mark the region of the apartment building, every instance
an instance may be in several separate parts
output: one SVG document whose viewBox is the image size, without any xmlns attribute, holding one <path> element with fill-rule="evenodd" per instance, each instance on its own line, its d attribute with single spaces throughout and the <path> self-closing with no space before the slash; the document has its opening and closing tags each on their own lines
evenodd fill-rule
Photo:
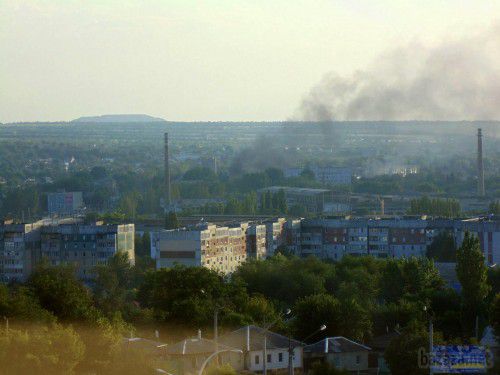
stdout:
<svg viewBox="0 0 500 375">
<path fill-rule="evenodd" d="M 156 269 L 173 267 L 177 264 L 188 266 L 202 266 L 215 271 L 227 274 L 235 271 L 237 267 L 247 259 L 247 238 L 246 234 L 249 227 L 245 224 L 233 227 L 219 227 L 212 224 L 204 223 L 190 228 L 186 228 L 171 230 L 164 230 L 152 234 L 152 240 L 156 249 Z"/>
<path fill-rule="evenodd" d="M 279 246 L 283 245 L 291 253 L 301 257 L 315 256 L 321 259 L 341 260 L 344 255 L 357 256 L 373 256 L 379 258 L 423 257 L 435 237 L 443 231 L 451 232 L 460 246 L 465 230 L 477 234 L 488 265 L 500 264 L 500 219 L 453 220 L 449 219 L 428 219 L 424 217 L 362 218 L 331 217 L 326 218 L 289 220 L 279 219 L 262 223 L 243 223 L 230 227 L 219 227 L 205 223 L 191 228 L 153 233 L 152 240 L 152 249 L 155 254 L 157 268 L 170 267 L 180 263 L 189 266 L 203 266 L 225 274 L 234 272 L 241 263 L 250 258 L 263 259 L 274 254 Z"/>
<path fill-rule="evenodd" d="M 135 229 L 133 224 L 115 225 L 105 225 L 101 223 L 85 224 L 77 220 L 63 220 L 59 221 L 41 220 L 35 223 L 25 224 L 4 223 L 0 227 L 0 280 L 4 282 L 19 281 L 25 281 L 31 274 L 34 268 L 40 261 L 45 260 L 51 265 L 74 264 L 77 271 L 77 276 L 84 280 L 91 280 L 93 276 L 93 270 L 96 265 L 106 263 L 108 259 L 118 252 L 126 252 L 131 262 L 134 262 L 134 237 Z"/>
<path fill-rule="evenodd" d="M 267 256 L 267 244 L 266 225 L 260 224 L 252 224 L 248 226 L 246 231 L 247 245 L 247 254 L 249 258 L 258 259 L 265 259 Z"/>
<path fill-rule="evenodd" d="M 273 256 L 279 248 L 285 244 L 284 227 L 286 220 L 285 218 L 277 218 L 277 219 L 264 222 L 266 234 L 266 250 L 267 256 Z"/>
<path fill-rule="evenodd" d="M 11 220 L 0 224 L 0 281 L 5 282 L 19 282 L 24 280 L 30 275 L 35 259 L 35 250 L 40 246 L 40 234 L 39 229 L 43 222 L 39 222 L 27 224 L 14 224 Z"/>
<path fill-rule="evenodd" d="M 285 233 L 288 249 L 294 249 L 295 254 L 304 257 L 312 255 L 326 259 L 340 259 L 345 255 L 357 256 L 370 255 L 380 258 L 420 257 L 425 256 L 427 248 L 438 234 L 443 231 L 451 232 L 456 239 L 457 245 L 461 244 L 465 231 L 475 234 L 479 239 L 488 265 L 500 264 L 500 219 L 473 219 L 469 220 L 433 219 L 406 217 L 404 218 L 387 218 L 381 219 L 357 218 L 309 219 L 300 221 L 300 236 L 293 236 L 289 226 L 285 224 Z"/>
<path fill-rule="evenodd" d="M 135 230 L 134 224 L 112 225 L 104 225 L 101 223 L 92 224 L 75 223 L 71 224 L 60 224 L 43 226 L 40 231 L 40 258 L 45 258 L 51 265 L 68 264 L 75 264 L 78 278 L 90 280 L 94 274 L 93 270 L 98 265 L 103 265 L 107 263 L 108 259 L 118 252 L 123 252 L 128 254 L 129 260 L 133 263 L 135 260 L 134 242 Z"/>
</svg>

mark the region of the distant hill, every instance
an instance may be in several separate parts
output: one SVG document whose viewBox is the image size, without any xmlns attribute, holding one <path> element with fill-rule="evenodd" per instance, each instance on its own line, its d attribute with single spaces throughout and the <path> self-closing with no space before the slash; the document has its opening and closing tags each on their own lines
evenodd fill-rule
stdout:
<svg viewBox="0 0 500 375">
<path fill-rule="evenodd" d="M 81 117 L 77 119 L 71 121 L 71 122 L 82 123 L 130 123 L 159 122 L 164 122 L 164 119 L 142 114 L 111 114 L 113 115 L 90 116 Z"/>
</svg>

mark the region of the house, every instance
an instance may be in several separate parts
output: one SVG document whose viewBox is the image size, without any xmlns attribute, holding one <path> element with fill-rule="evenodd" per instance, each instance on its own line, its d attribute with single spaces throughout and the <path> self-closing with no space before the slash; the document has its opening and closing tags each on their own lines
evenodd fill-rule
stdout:
<svg viewBox="0 0 500 375">
<path fill-rule="evenodd" d="M 390 345 L 391 341 L 395 339 L 401 335 L 398 330 L 395 329 L 382 335 L 374 337 L 369 344 L 372 350 L 372 351 L 369 355 L 369 368 L 376 368 L 379 375 L 386 374 L 390 374 L 390 370 L 385 360 L 384 355 L 387 348 Z"/>
<path fill-rule="evenodd" d="M 201 337 L 200 330 L 197 337 L 186 339 L 171 345 L 166 346 L 165 353 L 168 359 L 176 363 L 179 368 L 180 373 L 185 374 L 197 374 L 199 370 L 207 359 L 210 356 L 217 351 L 226 350 L 226 352 L 221 353 L 217 356 L 219 364 L 228 364 L 236 370 L 239 371 L 243 369 L 244 365 L 241 353 L 237 353 L 236 349 L 215 341 L 206 339 Z M 216 363 L 217 359 L 212 360 Z"/>
<path fill-rule="evenodd" d="M 329 337 L 310 345 L 304 346 L 304 368 L 306 372 L 311 367 L 313 363 L 319 361 L 328 363 L 334 367 L 339 369 L 343 369 L 354 372 L 359 373 L 367 372 L 369 368 L 368 357 L 371 348 L 353 341 L 341 336 L 336 337 Z"/>
<path fill-rule="evenodd" d="M 264 367 L 264 337 L 266 337 L 266 367 L 269 372 L 286 372 L 289 366 L 289 348 L 293 347 L 293 358 L 292 363 L 294 368 L 300 372 L 303 367 L 303 343 L 284 336 L 253 325 L 249 325 L 224 335 L 220 337 L 219 342 L 230 347 L 238 348 L 244 352 L 244 369 L 253 372 L 262 372 Z"/>
</svg>

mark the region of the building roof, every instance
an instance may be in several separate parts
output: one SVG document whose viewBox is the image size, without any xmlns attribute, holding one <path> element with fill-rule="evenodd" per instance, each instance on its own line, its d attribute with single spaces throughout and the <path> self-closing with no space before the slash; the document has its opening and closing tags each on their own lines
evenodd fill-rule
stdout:
<svg viewBox="0 0 500 375">
<path fill-rule="evenodd" d="M 303 351 L 306 353 L 345 353 L 350 352 L 369 351 L 372 349 L 369 347 L 364 345 L 348 339 L 339 335 L 338 337 L 332 337 L 326 338 L 313 344 L 305 346 Z"/>
<path fill-rule="evenodd" d="M 274 192 L 278 192 L 282 190 L 286 193 L 291 193 L 309 195 L 314 195 L 326 193 L 331 191 L 332 190 L 325 189 L 303 188 L 294 187 L 278 186 L 269 186 L 271 187 L 266 187 L 258 190 L 260 193 L 269 191 Z"/>
<path fill-rule="evenodd" d="M 289 348 L 289 338 L 280 334 L 269 331 L 267 331 L 263 328 L 252 325 L 249 325 L 221 336 L 219 340 L 223 344 L 240 349 L 244 351 L 256 351 L 263 350 L 264 333 L 267 333 L 267 343 L 266 347 L 269 349 L 284 348 Z M 302 346 L 305 344 L 293 339 L 291 341 L 293 346 Z"/>
<path fill-rule="evenodd" d="M 215 341 L 206 339 L 204 338 L 196 337 L 194 338 L 189 338 L 176 343 L 172 345 L 167 346 L 166 353 L 169 355 L 192 355 L 212 353 L 215 351 Z M 218 349 L 221 350 L 225 349 L 229 350 L 233 349 L 233 348 L 223 344 L 219 341 L 218 345 Z"/>
</svg>

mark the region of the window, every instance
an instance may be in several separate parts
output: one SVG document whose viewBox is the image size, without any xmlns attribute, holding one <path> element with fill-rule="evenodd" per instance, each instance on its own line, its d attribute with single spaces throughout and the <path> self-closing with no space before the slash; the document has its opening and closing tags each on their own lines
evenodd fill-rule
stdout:
<svg viewBox="0 0 500 375">
<path fill-rule="evenodd" d="M 360 363 L 360 357 L 358 354 L 356 357 L 356 364 L 359 365 Z"/>
<path fill-rule="evenodd" d="M 283 362 L 283 354 L 281 351 L 278 355 L 278 360 L 279 362 Z"/>
<path fill-rule="evenodd" d="M 272 361 L 272 355 L 271 354 L 267 354 L 267 363 L 271 363 Z"/>
<path fill-rule="evenodd" d="M 254 360 L 256 365 L 258 365 L 260 362 L 260 357 L 259 355 L 255 355 L 255 356 Z"/>
</svg>

